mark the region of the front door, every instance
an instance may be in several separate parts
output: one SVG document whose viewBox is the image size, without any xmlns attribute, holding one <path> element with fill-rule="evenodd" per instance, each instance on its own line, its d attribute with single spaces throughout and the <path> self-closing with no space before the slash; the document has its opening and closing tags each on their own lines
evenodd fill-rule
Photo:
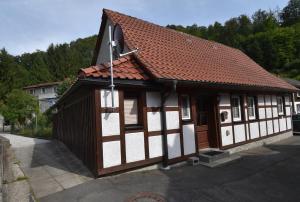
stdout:
<svg viewBox="0 0 300 202">
<path fill-rule="evenodd" d="M 214 96 L 199 96 L 196 101 L 196 112 L 197 114 L 196 131 L 198 142 L 198 149 L 202 149 L 210 147 L 217 147 L 216 132 L 215 134 L 216 128 L 215 122 L 216 112 L 214 106 Z"/>
</svg>

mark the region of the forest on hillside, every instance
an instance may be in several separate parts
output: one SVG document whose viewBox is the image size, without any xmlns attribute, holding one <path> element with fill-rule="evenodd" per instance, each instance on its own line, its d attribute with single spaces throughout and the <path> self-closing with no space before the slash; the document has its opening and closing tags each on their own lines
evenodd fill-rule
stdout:
<svg viewBox="0 0 300 202">
<path fill-rule="evenodd" d="M 281 10 L 271 11 L 259 10 L 251 16 L 243 15 L 230 19 L 223 24 L 217 22 L 206 27 L 195 24 L 190 26 L 172 25 L 166 27 L 207 39 L 215 41 L 240 49 L 262 66 L 272 73 L 291 78 L 300 79 L 300 0 L 290 0 L 288 4 Z M 75 76 L 80 68 L 86 67 L 90 65 L 96 41 L 96 35 L 68 43 L 55 45 L 51 44 L 46 51 L 38 51 L 31 53 L 25 53 L 18 56 L 14 56 L 8 53 L 4 48 L 0 50 L 0 102 L 5 100 L 9 92 L 15 89 L 19 89 L 27 85 L 52 81 L 59 81 L 71 76 Z"/>
</svg>

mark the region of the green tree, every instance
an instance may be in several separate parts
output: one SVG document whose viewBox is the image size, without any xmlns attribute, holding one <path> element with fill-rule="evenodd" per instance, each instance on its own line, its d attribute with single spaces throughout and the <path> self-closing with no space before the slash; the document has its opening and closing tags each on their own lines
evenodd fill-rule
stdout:
<svg viewBox="0 0 300 202">
<path fill-rule="evenodd" d="M 280 17 L 284 26 L 289 26 L 300 22 L 300 0 L 290 0 L 287 6 L 283 8 L 282 13 L 281 11 Z"/>
<path fill-rule="evenodd" d="M 14 129 L 15 124 L 16 125 L 23 126 L 25 123 L 27 119 L 31 119 L 33 114 L 38 114 L 38 102 L 35 97 L 34 97 L 22 90 L 13 89 L 11 93 L 9 93 L 5 102 L 0 105 L 0 113 L 4 116 L 5 120 L 8 120 L 12 125 Z"/>
<path fill-rule="evenodd" d="M 77 79 L 73 76 L 72 76 L 69 78 L 64 79 L 64 80 L 57 88 L 57 93 L 58 97 L 61 97 L 72 85 L 75 81 Z"/>
</svg>

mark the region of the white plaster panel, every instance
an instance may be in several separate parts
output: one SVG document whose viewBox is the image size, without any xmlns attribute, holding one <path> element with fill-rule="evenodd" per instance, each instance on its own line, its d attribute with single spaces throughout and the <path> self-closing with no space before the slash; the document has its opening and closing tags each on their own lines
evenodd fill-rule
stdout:
<svg viewBox="0 0 300 202">
<path fill-rule="evenodd" d="M 289 116 L 291 115 L 291 108 L 290 107 L 286 107 L 286 115 Z"/>
<path fill-rule="evenodd" d="M 277 105 L 277 96 L 273 95 L 272 96 L 272 105 Z"/>
<path fill-rule="evenodd" d="M 99 92 L 101 92 L 101 107 L 112 107 L 112 103 L 111 90 L 109 89 L 103 89 Z M 119 107 L 119 95 L 118 90 L 114 90 L 114 105 L 115 107 Z"/>
<path fill-rule="evenodd" d="M 278 133 L 279 131 L 279 124 L 278 119 L 273 119 L 274 129 L 274 133 Z"/>
<path fill-rule="evenodd" d="M 250 123 L 250 133 L 251 139 L 254 139 L 259 137 L 259 126 L 258 122 L 252 122 L 254 123 Z"/>
<path fill-rule="evenodd" d="M 266 121 L 262 121 L 264 122 L 260 122 L 260 130 L 261 136 L 266 136 L 267 134 Z"/>
<path fill-rule="evenodd" d="M 230 126 L 226 127 L 221 127 L 221 134 L 222 142 L 222 146 L 225 146 L 233 144 L 233 136 L 232 127 Z"/>
<path fill-rule="evenodd" d="M 265 108 L 259 108 L 259 118 L 261 119 L 265 119 L 266 117 L 266 115 Z"/>
<path fill-rule="evenodd" d="M 228 94 L 220 94 L 220 99 L 219 106 L 231 106 L 230 99 L 230 95 Z"/>
<path fill-rule="evenodd" d="M 119 113 L 103 113 L 101 114 L 102 124 L 102 136 L 119 135 L 120 135 L 120 128 Z"/>
<path fill-rule="evenodd" d="M 289 116 L 287 119 L 287 129 L 291 129 L 292 127 L 291 122 L 291 118 Z"/>
<path fill-rule="evenodd" d="M 161 113 L 159 112 L 147 112 L 147 119 L 148 127 L 148 131 L 160 131 L 161 129 Z"/>
<path fill-rule="evenodd" d="M 166 100 L 165 102 L 165 106 L 168 107 L 177 107 L 178 105 L 178 95 L 176 93 L 172 93 Z"/>
<path fill-rule="evenodd" d="M 160 135 L 158 136 L 150 136 L 149 139 L 149 157 L 152 158 L 159 157 L 163 155 L 163 149 L 162 140 L 162 136 Z"/>
<path fill-rule="evenodd" d="M 182 126 L 183 132 L 184 154 L 186 155 L 191 154 L 196 152 L 195 141 L 195 137 L 194 124 L 190 124 L 188 125 L 184 125 Z"/>
<path fill-rule="evenodd" d="M 273 117 L 276 118 L 278 117 L 278 108 L 277 107 L 273 107 Z"/>
<path fill-rule="evenodd" d="M 181 155 L 180 137 L 180 134 L 179 133 L 175 133 L 173 134 L 169 134 L 167 135 L 168 145 L 168 158 L 171 159 L 178 157 L 182 156 Z"/>
<path fill-rule="evenodd" d="M 120 165 L 121 163 L 121 154 L 120 141 L 112 141 L 108 142 L 103 142 L 103 167 L 105 168 Z"/>
<path fill-rule="evenodd" d="M 264 96 L 263 95 L 259 95 L 257 96 L 258 100 L 258 104 L 259 106 L 263 106 L 264 104 Z"/>
<path fill-rule="evenodd" d="M 231 110 L 229 109 L 222 109 L 221 111 L 220 109 L 220 114 L 225 111 L 228 113 L 228 118 L 224 121 L 221 123 L 231 123 L 232 121 L 231 114 Z"/>
<path fill-rule="evenodd" d="M 167 111 L 166 114 L 166 124 L 167 130 L 174 129 L 179 129 L 179 112 L 177 111 Z"/>
<path fill-rule="evenodd" d="M 285 131 L 286 129 L 286 118 L 281 118 L 279 119 L 280 127 L 280 131 Z"/>
<path fill-rule="evenodd" d="M 143 132 L 140 132 L 136 133 L 131 133 L 125 134 L 126 155 L 126 162 L 128 163 L 143 160 L 145 159 L 145 153 L 144 138 L 144 134 Z"/>
<path fill-rule="evenodd" d="M 273 133 L 273 121 L 271 120 L 269 121 L 267 121 L 267 127 L 268 135 L 272 135 Z"/>
<path fill-rule="evenodd" d="M 160 107 L 161 105 L 161 96 L 159 92 L 147 92 L 146 95 L 146 99 L 147 107 Z"/>
<path fill-rule="evenodd" d="M 246 140 L 245 127 L 245 125 L 243 124 L 239 124 L 241 125 L 235 125 L 234 127 L 234 131 L 235 143 L 237 143 L 242 142 Z"/>
<path fill-rule="evenodd" d="M 272 118 L 272 108 L 271 107 L 267 107 L 266 110 L 267 119 L 268 118 Z"/>
<path fill-rule="evenodd" d="M 271 96 L 270 95 L 266 95 L 265 98 L 265 104 L 267 105 L 271 105 Z"/>
</svg>

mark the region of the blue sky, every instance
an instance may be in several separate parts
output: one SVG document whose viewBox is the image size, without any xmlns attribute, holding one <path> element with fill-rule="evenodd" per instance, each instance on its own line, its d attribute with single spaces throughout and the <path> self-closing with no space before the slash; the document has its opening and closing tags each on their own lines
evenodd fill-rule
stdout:
<svg viewBox="0 0 300 202">
<path fill-rule="evenodd" d="M 46 50 L 50 43 L 60 43 L 69 42 L 78 38 L 83 38 L 98 33 L 101 20 L 102 8 L 107 8 L 150 21 L 160 25 L 175 24 L 190 25 L 195 23 L 199 25 L 208 25 L 218 21 L 222 23 L 230 18 L 245 14 L 250 16 L 257 10 L 261 8 L 267 10 L 271 9 L 282 8 L 287 5 L 288 0 L 184 0 L 101 0 L 0 0 L 0 48 L 4 47 L 12 54 L 16 55 L 37 50 Z"/>
</svg>

